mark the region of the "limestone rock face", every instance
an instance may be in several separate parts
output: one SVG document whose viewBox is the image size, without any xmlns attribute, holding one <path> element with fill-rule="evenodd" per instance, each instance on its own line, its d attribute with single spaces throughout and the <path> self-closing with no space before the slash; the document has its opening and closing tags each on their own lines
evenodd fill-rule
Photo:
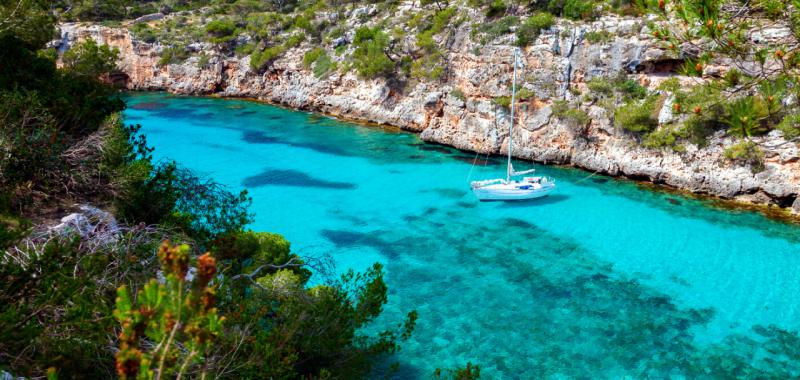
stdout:
<svg viewBox="0 0 800 380">
<path fill-rule="evenodd" d="M 514 131 L 514 156 L 524 159 L 577 166 L 593 172 L 647 180 L 700 193 L 776 204 L 800 195 L 800 163 L 797 146 L 774 134 L 756 138 L 767 154 L 764 171 L 754 175 L 750 168 L 727 162 L 722 153 L 733 141 L 721 135 L 713 136 L 706 147 L 687 145 L 685 152 L 644 149 L 631 137 L 613 125 L 611 112 L 594 104 L 582 105 L 592 121 L 585 128 L 573 126 L 553 115 L 551 101 L 559 99 L 579 100 L 586 89 L 586 82 L 594 77 L 615 75 L 621 72 L 631 74 L 641 83 L 654 89 L 667 78 L 672 77 L 679 62 L 656 45 L 640 18 L 604 17 L 594 22 L 577 25 L 564 21 L 541 34 L 534 43 L 523 51 L 519 85 L 533 94 L 532 100 L 521 101 Z M 230 97 L 246 97 L 347 118 L 393 125 L 419 134 L 422 139 L 476 152 L 502 154 L 507 152 L 510 112 L 492 102 L 495 97 L 510 95 L 513 47 L 510 36 L 481 47 L 469 39 L 469 27 L 466 22 L 455 33 L 446 50 L 448 81 L 441 83 L 418 83 L 404 87 L 390 79 L 359 79 L 352 70 L 346 74 L 334 73 L 320 79 L 302 65 L 303 55 L 309 46 L 302 45 L 289 51 L 262 72 L 250 70 L 249 57 L 237 58 L 218 53 L 213 46 L 201 43 L 191 48 L 210 57 L 202 67 L 197 56 L 179 64 L 158 65 L 162 46 L 135 40 L 126 29 L 93 25 L 65 24 L 61 26 L 62 38 L 54 43 L 62 51 L 79 39 L 91 38 L 120 49 L 119 69 L 128 75 L 126 85 L 130 90 L 162 90 L 184 94 L 213 94 Z M 591 43 L 583 38 L 586 32 L 605 30 L 615 34 L 608 42 Z M 785 30 L 761 30 L 761 38 L 768 40 L 779 38 Z M 668 105 L 658 116 L 664 123 L 674 118 Z M 354 17 L 373 12 L 373 7 L 354 10 Z M 800 213 L 800 201 L 794 201 L 793 209 Z M 333 45 L 347 44 L 347 38 Z"/>
</svg>

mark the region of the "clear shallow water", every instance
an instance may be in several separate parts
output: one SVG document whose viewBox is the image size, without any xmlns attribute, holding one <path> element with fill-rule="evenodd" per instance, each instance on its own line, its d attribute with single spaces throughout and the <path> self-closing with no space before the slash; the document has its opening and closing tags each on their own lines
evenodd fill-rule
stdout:
<svg viewBox="0 0 800 380">
<path fill-rule="evenodd" d="M 418 330 L 398 355 L 402 378 L 428 378 L 436 367 L 456 367 L 470 361 L 481 365 L 483 378 L 718 378 L 747 375 L 782 378 L 800 375 L 800 341 L 794 333 L 800 326 L 800 227 L 774 222 L 757 214 L 713 209 L 702 201 L 642 189 L 632 182 L 596 177 L 575 169 L 538 166 L 539 172 L 558 178 L 558 192 L 547 198 L 524 203 L 478 203 L 470 193 L 467 182 L 474 154 L 422 143 L 415 135 L 336 121 L 326 117 L 243 101 L 168 96 L 164 94 L 135 94 L 128 97 L 127 123 L 140 123 L 158 158 L 169 158 L 235 189 L 246 187 L 253 198 L 256 219 L 252 229 L 283 233 L 301 254 L 332 254 L 338 269 L 362 269 L 376 261 L 385 263 L 390 294 L 383 318 L 376 323 L 398 321 L 411 309 L 419 310 Z M 504 174 L 503 159 L 481 157 L 471 179 L 493 178 Z"/>
</svg>

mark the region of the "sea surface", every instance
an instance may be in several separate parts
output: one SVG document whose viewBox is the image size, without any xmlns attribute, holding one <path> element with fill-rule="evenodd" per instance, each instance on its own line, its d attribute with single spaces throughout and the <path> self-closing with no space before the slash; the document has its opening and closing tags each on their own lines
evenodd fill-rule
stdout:
<svg viewBox="0 0 800 380">
<path fill-rule="evenodd" d="M 429 378 L 435 369 L 478 364 L 485 379 L 548 378 L 786 378 L 800 375 L 800 226 L 770 220 L 757 213 L 713 208 L 713 202 L 645 188 L 633 182 L 603 177 L 575 169 L 537 165 L 538 173 L 556 178 L 558 191 L 547 198 L 519 203 L 479 203 L 469 190 L 469 181 L 505 176 L 505 158 L 481 156 L 423 142 L 415 135 L 386 127 L 358 125 L 323 116 L 245 101 L 173 96 L 159 93 L 127 95 L 126 123 L 140 123 L 157 159 L 172 159 L 235 190 L 248 188 L 256 215 L 253 230 L 283 233 L 301 256 L 333 258 L 337 271 L 362 270 L 375 262 L 384 263 L 390 294 L 384 313 L 371 329 L 402 320 L 409 310 L 419 311 L 416 333 L 391 360 L 400 362 L 397 378 Z M 531 163 L 517 161 L 516 170 L 531 168 Z"/>
</svg>

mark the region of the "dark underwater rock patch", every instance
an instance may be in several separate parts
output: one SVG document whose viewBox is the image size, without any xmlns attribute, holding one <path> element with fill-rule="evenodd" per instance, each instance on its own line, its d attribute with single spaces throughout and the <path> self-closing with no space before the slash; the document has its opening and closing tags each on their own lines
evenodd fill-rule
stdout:
<svg viewBox="0 0 800 380">
<path fill-rule="evenodd" d="M 515 218 L 507 218 L 503 220 L 504 224 L 509 227 L 514 227 L 528 229 L 537 229 L 538 227 L 531 223 L 521 219 Z"/>
<path fill-rule="evenodd" d="M 454 152 L 453 148 L 449 148 L 442 146 L 425 144 L 427 145 L 422 145 L 418 146 L 418 149 L 425 151 L 432 152 L 436 152 L 444 154 L 453 154 Z"/>
<path fill-rule="evenodd" d="M 268 135 L 262 132 L 256 131 L 244 131 L 242 135 L 242 140 L 248 143 L 253 144 L 275 144 L 280 143 L 278 139 L 274 137 Z"/>
<path fill-rule="evenodd" d="M 167 108 L 157 109 L 154 114 L 156 117 L 172 119 L 179 119 L 183 120 L 188 119 L 194 119 L 203 120 L 194 108 L 176 107 Z M 203 115 L 208 115 L 213 116 L 213 114 L 207 113 L 203 113 Z"/>
<path fill-rule="evenodd" d="M 137 103 L 130 106 L 129 107 L 130 109 L 141 110 L 154 110 L 166 108 L 168 105 L 167 103 L 159 102 L 140 102 L 142 103 Z"/>
<path fill-rule="evenodd" d="M 434 189 L 426 190 L 423 192 L 433 192 L 443 197 L 454 199 L 458 199 L 462 197 L 468 193 L 463 190 L 451 188 L 436 188 Z"/>
<path fill-rule="evenodd" d="M 348 230 L 339 230 L 325 229 L 321 231 L 321 235 L 339 248 L 361 246 L 373 248 L 390 259 L 395 258 L 399 252 L 395 249 L 393 244 L 385 241 L 376 236 L 382 232 L 378 231 L 368 232 L 363 232 Z"/>
<path fill-rule="evenodd" d="M 249 131 L 243 131 L 242 140 L 248 143 L 255 144 L 281 144 L 293 147 L 309 149 L 321 153 L 339 156 L 353 156 L 343 149 L 330 145 L 318 143 L 304 142 L 292 142 L 279 139 L 264 132 L 251 130 Z"/>
<path fill-rule="evenodd" d="M 241 183 L 246 187 L 279 186 L 308 187 L 335 189 L 353 189 L 358 186 L 352 183 L 331 181 L 316 178 L 312 177 L 305 173 L 293 170 L 289 170 L 269 169 L 257 175 L 245 178 Z"/>
</svg>

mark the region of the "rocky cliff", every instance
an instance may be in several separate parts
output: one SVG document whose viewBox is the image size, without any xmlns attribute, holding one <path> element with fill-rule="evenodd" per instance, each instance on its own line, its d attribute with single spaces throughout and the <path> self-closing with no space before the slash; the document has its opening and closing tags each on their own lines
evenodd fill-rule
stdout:
<svg viewBox="0 0 800 380">
<path fill-rule="evenodd" d="M 581 105 L 591 119 L 589 126 L 577 128 L 553 114 L 552 100 L 564 98 L 578 100 L 590 78 L 623 72 L 651 89 L 675 74 L 676 59 L 657 47 L 643 21 L 635 18 L 605 17 L 590 23 L 573 23 L 561 20 L 555 27 L 545 31 L 523 53 L 524 67 L 520 83 L 535 95 L 521 106 L 514 132 L 514 156 L 524 159 L 577 166 L 588 171 L 649 181 L 695 192 L 756 203 L 773 204 L 800 212 L 800 160 L 796 143 L 786 143 L 777 130 L 756 139 L 766 153 L 765 170 L 754 174 L 749 167 L 727 161 L 721 153 L 734 142 L 720 133 L 713 135 L 706 146 L 687 145 L 683 152 L 642 148 L 636 141 L 637 137 L 614 126 L 608 110 L 586 99 Z M 110 28 L 97 25 L 63 24 L 60 44 L 63 49 L 78 39 L 90 38 L 117 47 L 121 54 L 120 69 L 124 74 L 118 78 L 130 90 L 163 90 L 177 93 L 245 97 L 346 118 L 393 125 L 420 134 L 422 139 L 476 152 L 502 154 L 507 152 L 509 112 L 492 100 L 497 97 L 510 95 L 512 45 L 511 36 L 500 38 L 489 45 L 480 45 L 472 40 L 468 26 L 461 26 L 444 41 L 446 48 L 446 80 L 439 83 L 402 83 L 387 79 L 361 80 L 351 71 L 343 74 L 336 72 L 320 79 L 303 66 L 303 54 L 310 47 L 301 45 L 275 61 L 261 73 L 250 70 L 249 57 L 239 58 L 219 53 L 209 44 L 195 44 L 191 48 L 211 54 L 206 62 L 195 56 L 179 64 L 159 65 L 161 46 L 137 41 L 126 28 Z M 586 38 L 587 32 L 605 32 L 612 38 L 593 43 Z M 762 31 L 762 38 L 781 38 L 785 30 Z M 668 120 L 672 117 L 668 103 L 660 108 L 659 120 Z"/>
</svg>

